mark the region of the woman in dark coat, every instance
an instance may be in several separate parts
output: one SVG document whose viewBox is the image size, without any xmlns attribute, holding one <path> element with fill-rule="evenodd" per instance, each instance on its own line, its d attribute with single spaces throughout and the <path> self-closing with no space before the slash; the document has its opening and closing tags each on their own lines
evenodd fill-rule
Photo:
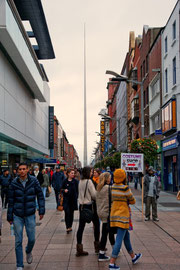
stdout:
<svg viewBox="0 0 180 270">
<path fill-rule="evenodd" d="M 77 210 L 78 210 L 77 200 L 78 196 L 78 182 L 74 177 L 74 169 L 68 169 L 67 172 L 67 177 L 64 182 L 62 186 L 63 198 L 63 208 L 65 213 L 65 217 L 66 231 L 68 234 L 71 230 L 72 232 L 72 227 L 74 216 L 74 211 Z"/>
</svg>

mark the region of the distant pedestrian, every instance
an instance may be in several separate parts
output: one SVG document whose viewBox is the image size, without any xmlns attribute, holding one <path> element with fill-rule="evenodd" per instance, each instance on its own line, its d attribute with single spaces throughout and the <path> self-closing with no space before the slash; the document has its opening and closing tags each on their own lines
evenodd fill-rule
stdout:
<svg viewBox="0 0 180 270">
<path fill-rule="evenodd" d="M 16 169 L 13 169 L 12 175 L 12 179 L 16 178 L 18 176 L 17 171 Z"/>
<path fill-rule="evenodd" d="M 79 193 L 78 197 L 79 201 L 79 225 L 77 233 L 77 243 L 76 250 L 77 248 L 76 256 L 85 256 L 89 253 L 83 250 L 82 239 L 84 230 L 86 223 L 83 219 L 81 213 L 83 208 L 87 208 L 88 209 L 93 210 L 93 200 L 95 200 L 96 196 L 96 191 L 94 186 L 91 180 L 90 180 L 92 176 L 92 169 L 89 167 L 84 167 L 82 170 L 82 178 L 79 182 Z M 99 241 L 99 235 L 95 235 L 95 241 Z"/>
<path fill-rule="evenodd" d="M 38 179 L 40 186 L 41 186 L 44 181 L 44 179 L 42 173 L 41 171 L 40 173 L 39 166 L 35 165 L 37 166 L 34 166 L 34 176 Z"/>
<path fill-rule="evenodd" d="M 152 217 L 154 221 L 159 221 L 157 213 L 157 200 L 159 197 L 160 190 L 159 186 L 159 182 L 156 175 L 154 174 L 154 170 L 152 166 L 151 165 L 148 169 L 148 173 L 145 175 L 144 180 L 144 194 L 145 212 L 145 221 L 149 221 L 150 219 L 151 212 L 150 210 L 152 204 Z"/>
<path fill-rule="evenodd" d="M 7 208 L 8 200 L 8 189 L 12 179 L 8 169 L 6 169 L 2 172 L 4 173 L 0 176 L 1 194 L 2 202 L 2 207 Z"/>
<path fill-rule="evenodd" d="M 134 172 L 133 175 L 134 184 L 134 188 L 137 190 L 140 176 L 139 172 Z"/>
<path fill-rule="evenodd" d="M 65 179 L 65 177 L 63 171 L 60 170 L 60 165 L 57 165 L 56 168 L 56 172 L 53 174 L 52 179 L 52 187 L 54 188 L 56 200 L 57 207 L 58 209 L 59 201 L 59 197 L 60 191 L 62 187 L 63 183 Z"/>
<path fill-rule="evenodd" d="M 42 191 L 44 196 L 44 200 L 46 197 L 46 192 L 49 185 L 49 178 L 47 174 L 46 175 L 46 170 L 44 169 L 43 168 L 42 173 L 44 181 L 41 185 Z"/>
<path fill-rule="evenodd" d="M 95 186 L 95 188 L 96 188 L 99 182 L 99 179 L 101 172 L 99 168 L 95 168 L 94 170 L 92 179 Z"/>
<path fill-rule="evenodd" d="M 114 246 L 115 242 L 114 234 L 108 227 L 108 221 L 110 212 L 111 198 L 111 186 L 110 188 L 111 177 L 110 173 L 106 172 L 100 175 L 99 179 L 99 183 L 97 186 L 96 200 L 97 208 L 97 212 L 99 217 L 102 222 L 102 231 L 100 244 L 100 248 L 98 260 L 101 261 L 106 261 L 110 259 L 111 258 L 105 255 L 105 250 L 107 241 L 107 237 L 109 233 L 109 240 L 111 244 L 112 248 Z"/>
<path fill-rule="evenodd" d="M 128 185 L 127 184 L 126 174 L 124 170 L 120 169 L 116 169 L 114 173 L 114 183 L 112 187 L 112 203 L 110 219 L 110 226 L 112 227 L 116 227 L 117 229 L 117 234 L 115 244 L 113 248 L 109 266 L 109 270 L 110 269 L 120 270 L 120 267 L 115 264 L 117 258 L 120 251 L 122 244 L 123 240 L 127 251 L 131 257 L 132 261 L 133 264 L 137 263 L 139 259 L 140 259 L 142 255 L 141 253 L 137 254 L 134 253 L 131 243 L 130 239 L 130 235 L 129 231 L 130 227 L 130 215 L 129 204 L 135 204 L 135 199 Z"/>
<path fill-rule="evenodd" d="M 67 172 L 67 178 L 64 180 L 61 191 L 62 191 L 63 195 L 63 208 L 65 212 L 65 216 L 66 232 L 68 233 L 72 231 L 72 227 L 74 218 L 74 211 L 77 210 L 78 210 L 77 200 L 78 196 L 78 180 L 74 178 L 74 170 L 72 169 L 68 169 Z"/>
<path fill-rule="evenodd" d="M 34 246 L 35 242 L 35 238 L 36 218 L 35 214 L 36 210 L 36 196 L 39 206 L 39 218 L 41 221 L 45 213 L 45 202 L 43 194 L 40 186 L 38 181 L 36 177 L 28 175 L 28 167 L 26 163 L 20 163 L 18 169 L 19 177 L 15 178 L 12 182 L 9 189 L 9 202 L 7 215 L 7 219 L 9 223 L 14 225 L 15 239 L 15 248 L 16 256 L 17 270 L 23 270 L 24 265 L 23 262 L 23 249 L 22 245 L 23 241 L 23 230 L 25 225 L 26 233 L 28 238 L 28 242 L 26 248 L 26 259 L 28 264 L 31 264 L 33 260 L 32 254 L 32 250 Z"/>
<path fill-rule="evenodd" d="M 111 183 L 110 183 L 112 186 L 114 178 L 113 173 L 111 170 L 111 169 L 108 165 L 106 168 L 106 171 L 110 173 L 111 175 Z"/>
</svg>

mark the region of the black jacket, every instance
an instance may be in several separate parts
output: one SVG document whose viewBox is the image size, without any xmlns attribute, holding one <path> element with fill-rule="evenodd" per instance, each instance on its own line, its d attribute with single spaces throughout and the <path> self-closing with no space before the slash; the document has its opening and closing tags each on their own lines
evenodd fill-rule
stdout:
<svg viewBox="0 0 180 270">
<path fill-rule="evenodd" d="M 61 171 L 59 172 L 55 172 L 52 177 L 52 185 L 55 190 L 60 192 L 60 190 L 62 187 L 63 183 L 65 179 L 64 173 Z"/>
<path fill-rule="evenodd" d="M 78 180 L 74 179 L 71 180 L 73 181 L 68 181 L 68 179 L 65 179 L 62 186 L 63 198 L 63 207 L 65 211 L 68 207 L 69 207 L 73 209 L 74 210 L 78 210 L 77 200 L 78 198 L 78 184 L 79 184 Z M 64 191 L 66 188 L 68 191 L 66 194 Z"/>
<path fill-rule="evenodd" d="M 28 180 L 24 189 L 23 185 L 20 181 L 19 177 L 15 178 L 11 183 L 9 190 L 8 197 L 9 195 L 9 200 L 7 216 L 7 220 L 9 221 L 13 221 L 13 214 L 20 217 L 26 217 L 35 214 L 36 210 L 36 195 L 37 197 L 39 208 L 39 215 L 44 215 L 45 211 L 45 202 L 43 194 L 40 185 L 38 181 L 35 177 L 28 175 Z"/>
<path fill-rule="evenodd" d="M 10 174 L 7 176 L 1 175 L 0 178 L 0 184 L 2 187 L 3 188 L 8 188 L 10 184 L 12 179 Z"/>
</svg>

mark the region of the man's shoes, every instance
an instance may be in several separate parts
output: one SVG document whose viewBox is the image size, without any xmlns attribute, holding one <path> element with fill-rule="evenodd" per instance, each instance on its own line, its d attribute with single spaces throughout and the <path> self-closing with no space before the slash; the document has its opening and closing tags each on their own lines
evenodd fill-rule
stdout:
<svg viewBox="0 0 180 270">
<path fill-rule="evenodd" d="M 157 218 L 153 218 L 153 222 L 154 221 L 158 222 L 160 220 Z"/>
<path fill-rule="evenodd" d="M 17 267 L 17 270 L 23 270 L 23 268 L 21 267 Z"/>
<path fill-rule="evenodd" d="M 33 258 L 32 253 L 26 253 L 26 260 L 28 264 L 31 264 L 33 260 Z"/>
<path fill-rule="evenodd" d="M 103 254 L 99 253 L 98 261 L 109 261 L 110 259 L 110 257 L 105 255 L 106 254 Z"/>
<path fill-rule="evenodd" d="M 133 260 L 132 258 L 132 263 L 135 264 L 139 261 L 138 260 L 142 257 L 142 254 L 140 252 L 139 254 L 135 254 L 135 258 Z"/>
<path fill-rule="evenodd" d="M 115 264 L 109 264 L 109 270 L 120 270 L 120 267 Z"/>
<path fill-rule="evenodd" d="M 148 221 L 151 219 L 149 217 L 144 217 L 146 218 L 143 220 Z"/>
</svg>

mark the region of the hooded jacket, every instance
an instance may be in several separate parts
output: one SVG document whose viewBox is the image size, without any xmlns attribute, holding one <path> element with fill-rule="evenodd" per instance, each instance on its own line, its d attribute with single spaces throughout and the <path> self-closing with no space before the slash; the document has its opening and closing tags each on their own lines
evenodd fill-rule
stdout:
<svg viewBox="0 0 180 270">
<path fill-rule="evenodd" d="M 8 197 L 9 195 L 9 200 L 7 216 L 7 220 L 9 221 L 13 221 L 13 215 L 15 215 L 19 217 L 26 217 L 35 214 L 36 210 L 36 197 L 37 197 L 39 208 L 39 215 L 44 215 L 45 213 L 45 202 L 43 194 L 39 183 L 36 177 L 28 175 L 28 180 L 25 186 L 25 189 L 24 187 L 20 181 L 19 177 L 15 178 L 11 183 L 9 190 Z"/>
<path fill-rule="evenodd" d="M 113 227 L 119 227 L 125 229 L 129 229 L 130 225 L 129 224 L 130 215 L 129 210 L 129 204 L 135 204 L 135 199 L 128 185 L 122 183 L 126 178 L 125 170 L 119 169 L 114 172 L 114 180 L 115 184 L 113 184 L 112 189 L 112 203 L 110 217 L 110 226 Z"/>
</svg>

